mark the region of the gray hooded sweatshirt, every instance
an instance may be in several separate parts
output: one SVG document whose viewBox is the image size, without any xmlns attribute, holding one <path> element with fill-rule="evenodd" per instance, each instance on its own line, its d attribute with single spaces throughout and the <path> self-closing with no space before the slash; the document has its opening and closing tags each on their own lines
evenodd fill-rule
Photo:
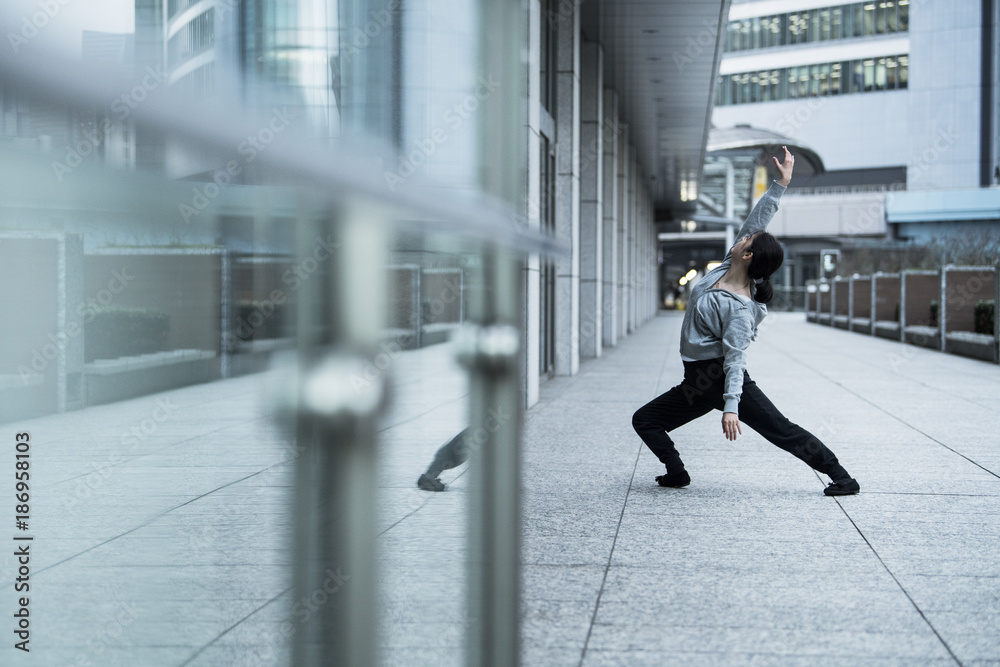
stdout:
<svg viewBox="0 0 1000 667">
<path fill-rule="evenodd" d="M 706 274 L 692 289 L 682 325 L 680 348 L 682 359 L 689 361 L 722 358 L 725 375 L 724 411 L 738 414 L 738 405 L 741 397 L 746 359 L 745 351 L 757 335 L 758 326 L 767 314 L 766 306 L 751 299 L 746 299 L 726 290 L 713 287 L 731 267 L 732 259 L 728 252 L 726 259 L 717 267 Z M 778 208 L 778 202 L 786 188 L 774 181 L 753 209 L 739 231 L 737 239 L 765 230 Z M 755 294 L 755 285 L 751 282 L 751 294 Z"/>
</svg>

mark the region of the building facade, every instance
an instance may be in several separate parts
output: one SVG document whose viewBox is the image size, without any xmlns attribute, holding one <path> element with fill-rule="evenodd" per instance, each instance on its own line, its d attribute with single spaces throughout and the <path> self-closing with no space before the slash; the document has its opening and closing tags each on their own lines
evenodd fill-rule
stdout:
<svg viewBox="0 0 1000 667">
<path fill-rule="evenodd" d="M 1000 221 L 998 142 L 997 3 L 992 0 L 959 0 L 950 3 L 901 0 L 834 4 L 817 0 L 732 2 L 725 51 L 718 78 L 713 123 L 721 129 L 744 124 L 785 135 L 816 150 L 828 172 L 792 184 L 779 215 L 783 233 L 819 263 L 819 246 L 836 247 L 876 241 L 924 239 L 943 231 L 963 228 L 934 223 Z M 922 212 L 919 221 L 894 213 L 915 208 L 909 198 L 937 191 L 950 200 L 944 208 Z M 993 203 L 968 211 L 960 202 L 984 188 L 979 197 Z"/>
</svg>

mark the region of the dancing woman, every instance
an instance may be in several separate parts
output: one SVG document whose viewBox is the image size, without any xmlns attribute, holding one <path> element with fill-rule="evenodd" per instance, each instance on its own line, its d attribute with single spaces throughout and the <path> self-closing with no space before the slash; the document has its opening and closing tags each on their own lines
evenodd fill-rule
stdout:
<svg viewBox="0 0 1000 667">
<path fill-rule="evenodd" d="M 783 263 L 783 250 L 777 239 L 765 230 L 777 210 L 780 197 L 790 182 L 795 159 L 784 146 L 784 161 L 771 157 L 780 174 L 746 219 L 727 258 L 693 287 L 682 325 L 680 351 L 684 366 L 684 381 L 639 409 L 633 416 L 633 427 L 643 441 L 666 467 L 666 473 L 655 478 L 661 486 L 679 488 L 690 484 L 691 479 L 672 441 L 667 433 L 715 409 L 722 411 L 722 431 L 729 441 L 742 434 L 741 420 L 773 444 L 799 458 L 815 470 L 833 479 L 823 492 L 830 496 L 856 494 L 861 488 L 839 462 L 836 456 L 816 437 L 781 414 L 747 374 L 745 351 L 757 334 L 757 328 L 765 316 L 773 294 L 770 277 Z"/>
</svg>

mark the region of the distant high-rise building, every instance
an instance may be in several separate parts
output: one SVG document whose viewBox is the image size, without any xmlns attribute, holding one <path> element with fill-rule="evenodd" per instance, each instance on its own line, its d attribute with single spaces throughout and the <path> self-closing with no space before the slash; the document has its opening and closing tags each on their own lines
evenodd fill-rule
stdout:
<svg viewBox="0 0 1000 667">
<path fill-rule="evenodd" d="M 828 172 L 794 181 L 788 194 L 810 195 L 811 199 L 788 197 L 784 203 L 787 237 L 812 240 L 815 262 L 820 245 L 859 239 L 904 239 L 928 237 L 944 229 L 962 228 L 935 223 L 1000 224 L 981 197 L 1000 199 L 1000 192 L 992 191 L 971 197 L 970 193 L 997 183 L 1000 166 L 997 23 L 998 3 L 993 0 L 957 0 L 948 3 L 881 0 L 837 4 L 822 0 L 732 0 L 727 37 L 717 82 L 713 124 L 721 129 L 745 125 L 785 135 L 816 150 Z M 939 192 L 940 205 L 915 217 L 908 203 L 928 192 Z"/>
</svg>

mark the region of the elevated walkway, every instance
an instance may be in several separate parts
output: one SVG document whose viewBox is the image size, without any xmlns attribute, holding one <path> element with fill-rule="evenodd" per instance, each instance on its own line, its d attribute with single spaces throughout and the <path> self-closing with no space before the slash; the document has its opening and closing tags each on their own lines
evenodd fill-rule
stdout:
<svg viewBox="0 0 1000 667">
<path fill-rule="evenodd" d="M 1000 449 L 994 425 L 1000 411 L 1000 370 L 996 365 L 806 324 L 802 314 L 771 314 L 749 354 L 750 374 L 781 410 L 824 440 L 863 485 L 858 497 L 824 498 L 825 479 L 747 430 L 734 444 L 723 439 L 717 413 L 674 432 L 694 482 L 687 489 L 662 489 L 652 481 L 661 467 L 630 429 L 632 411 L 681 379 L 678 313 L 658 317 L 598 360 L 583 363 L 579 375 L 547 381 L 525 424 L 522 663 L 526 665 L 954 665 L 991 664 L 1000 658 Z M 32 439 L 31 652 L 24 664 L 181 665 L 289 665 L 288 639 L 308 620 L 308 602 L 291 600 L 291 511 L 288 503 L 295 453 L 266 415 L 263 373 L 7 426 L 9 435 L 29 430 Z M 446 345 L 401 353 L 390 368 L 397 376 L 395 405 L 384 421 L 380 478 L 379 556 L 383 665 L 459 665 L 468 624 L 464 614 L 465 465 L 442 475 L 450 490 L 434 495 L 413 486 L 439 446 L 464 425 L 466 384 Z M 16 564 L 10 548 L 0 558 L 0 578 L 13 582 Z M 351 573 L 334 571 L 328 596 L 345 593 Z"/>
</svg>

